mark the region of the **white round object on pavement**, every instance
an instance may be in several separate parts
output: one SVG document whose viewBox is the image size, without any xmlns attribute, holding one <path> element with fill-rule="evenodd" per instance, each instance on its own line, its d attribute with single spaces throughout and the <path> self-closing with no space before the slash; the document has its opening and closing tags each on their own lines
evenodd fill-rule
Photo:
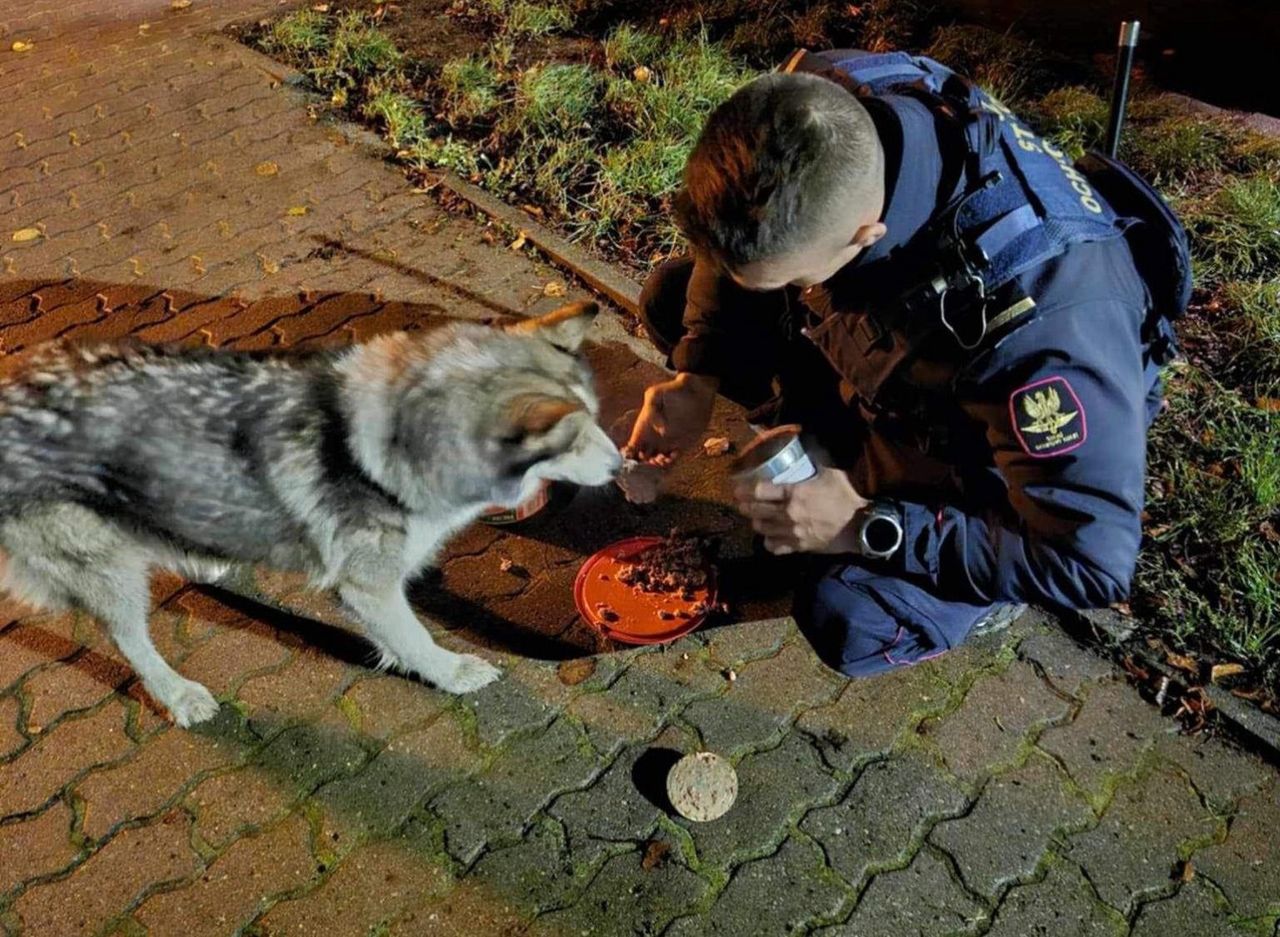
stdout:
<svg viewBox="0 0 1280 937">
<path fill-rule="evenodd" d="M 734 804 L 738 791 L 738 780 L 733 766 L 724 758 L 711 752 L 697 752 L 681 758 L 671 769 L 667 778 L 667 791 L 671 804 L 682 817 L 698 822 L 712 821 L 724 815 Z"/>
</svg>

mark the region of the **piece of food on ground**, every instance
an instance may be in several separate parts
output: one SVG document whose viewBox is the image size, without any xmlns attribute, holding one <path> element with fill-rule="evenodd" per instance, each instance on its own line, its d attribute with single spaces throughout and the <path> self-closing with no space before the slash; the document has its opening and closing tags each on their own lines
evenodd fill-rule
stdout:
<svg viewBox="0 0 1280 937">
<path fill-rule="evenodd" d="M 733 446 L 729 439 L 722 437 L 710 437 L 703 441 L 703 447 L 705 454 L 711 457 L 717 457 L 724 456 L 732 450 Z"/>
<path fill-rule="evenodd" d="M 738 780 L 734 768 L 727 760 L 711 752 L 699 752 L 682 757 L 667 775 L 667 792 L 671 804 L 682 817 L 698 822 L 708 822 L 723 816 L 734 804 L 738 791 Z"/>
</svg>

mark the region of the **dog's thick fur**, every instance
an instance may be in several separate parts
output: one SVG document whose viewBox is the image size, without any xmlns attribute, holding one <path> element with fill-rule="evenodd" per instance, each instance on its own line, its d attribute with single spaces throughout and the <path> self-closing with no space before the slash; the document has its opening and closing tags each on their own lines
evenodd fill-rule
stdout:
<svg viewBox="0 0 1280 937">
<path fill-rule="evenodd" d="M 219 706 L 206 688 L 177 674 L 159 655 L 148 636 L 149 570 L 172 568 L 196 581 L 213 582 L 236 565 L 260 564 L 308 573 L 318 586 L 333 587 L 383 655 L 383 661 L 455 693 L 472 691 L 496 679 L 499 670 L 478 657 L 451 653 L 436 646 L 405 598 L 405 582 L 431 563 L 444 541 L 491 505 L 514 506 L 532 494 L 543 478 L 594 486 L 606 483 L 622 464 L 618 450 L 596 423 L 597 401 L 580 347 L 597 308 L 585 302 L 506 330 L 457 323 L 420 335 L 392 334 L 341 352 L 267 356 L 117 344 L 88 348 L 46 346 L 0 381 L 0 588 L 45 608 L 77 607 L 99 617 L 150 693 L 183 727 L 212 717 Z"/>
</svg>

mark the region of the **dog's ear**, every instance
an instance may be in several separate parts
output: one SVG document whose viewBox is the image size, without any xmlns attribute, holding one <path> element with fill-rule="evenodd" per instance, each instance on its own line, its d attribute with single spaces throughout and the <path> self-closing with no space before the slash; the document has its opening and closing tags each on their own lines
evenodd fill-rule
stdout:
<svg viewBox="0 0 1280 937">
<path fill-rule="evenodd" d="M 571 353 L 577 353 L 599 311 L 598 303 L 583 301 L 569 304 L 542 316 L 529 318 L 509 327 L 508 331 L 520 334 L 538 334 L 555 346 Z"/>
<path fill-rule="evenodd" d="M 530 438 L 544 435 L 552 430 L 560 421 L 570 414 L 583 409 L 582 402 L 546 394 L 536 393 L 525 393 L 514 397 L 504 405 L 498 433 L 503 442 L 520 443 Z"/>
</svg>

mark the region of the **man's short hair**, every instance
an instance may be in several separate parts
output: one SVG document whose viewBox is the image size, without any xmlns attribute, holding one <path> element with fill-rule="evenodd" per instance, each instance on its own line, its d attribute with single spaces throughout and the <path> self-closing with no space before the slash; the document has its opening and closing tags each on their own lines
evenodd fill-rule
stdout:
<svg viewBox="0 0 1280 937">
<path fill-rule="evenodd" d="M 695 248 L 706 251 L 733 268 L 804 246 L 830 218 L 830 207 L 846 205 L 860 195 L 872 197 L 883 183 L 883 153 L 872 117 L 852 93 L 834 82 L 813 74 L 768 74 L 741 88 L 711 114 L 685 167 L 684 187 L 675 198 L 676 221 Z"/>
</svg>

